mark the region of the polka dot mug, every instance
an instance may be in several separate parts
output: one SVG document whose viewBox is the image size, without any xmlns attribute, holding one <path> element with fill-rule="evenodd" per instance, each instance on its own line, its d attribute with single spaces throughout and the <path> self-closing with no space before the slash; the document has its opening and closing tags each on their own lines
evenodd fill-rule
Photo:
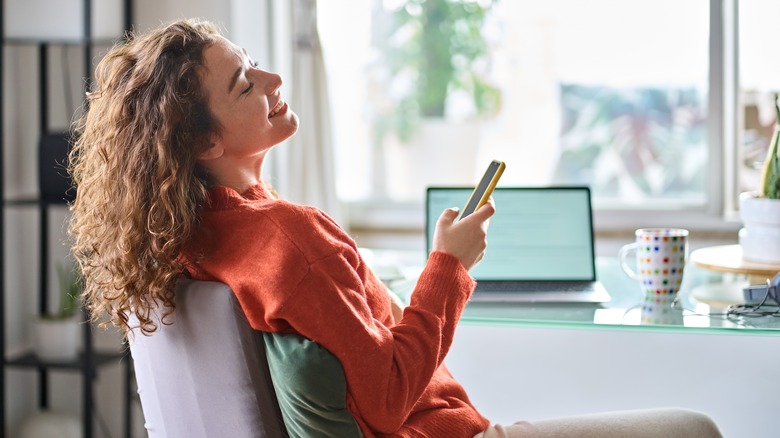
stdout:
<svg viewBox="0 0 780 438">
<path fill-rule="evenodd" d="M 640 282 L 647 298 L 654 297 L 660 303 L 674 298 L 678 292 L 681 285 L 688 252 L 688 230 L 677 228 L 644 228 L 636 230 L 635 235 L 636 239 L 634 243 L 628 244 L 621 248 L 618 255 L 623 271 L 630 277 Z M 628 256 L 632 251 L 636 251 L 636 270 L 632 269 L 627 261 Z"/>
</svg>

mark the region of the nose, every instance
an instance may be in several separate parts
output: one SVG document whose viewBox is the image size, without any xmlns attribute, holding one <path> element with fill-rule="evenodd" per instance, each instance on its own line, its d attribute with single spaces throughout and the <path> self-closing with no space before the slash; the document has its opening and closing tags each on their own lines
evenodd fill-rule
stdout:
<svg viewBox="0 0 780 438">
<path fill-rule="evenodd" d="M 282 79 L 280 75 L 272 72 L 267 71 L 257 68 L 252 68 L 250 74 L 256 77 L 252 78 L 260 84 L 265 93 L 269 95 L 275 93 L 282 85 Z"/>
</svg>

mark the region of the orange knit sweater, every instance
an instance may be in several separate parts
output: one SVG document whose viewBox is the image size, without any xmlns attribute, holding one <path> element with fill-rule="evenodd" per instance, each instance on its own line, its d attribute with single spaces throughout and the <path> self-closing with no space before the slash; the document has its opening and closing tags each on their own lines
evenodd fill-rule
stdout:
<svg viewBox="0 0 780 438">
<path fill-rule="evenodd" d="M 443 361 L 451 345 L 458 320 L 474 287 L 474 281 L 455 258 L 445 253 L 432 253 L 400 321 L 394 325 L 388 292 L 362 260 L 353 240 L 322 211 L 271 198 L 261 184 L 240 195 L 227 187 L 217 187 L 209 192 L 209 202 L 202 219 L 205 231 L 199 241 L 203 254 L 182 254 L 190 274 L 194 279 L 225 282 L 234 291 L 253 328 L 260 331 L 296 333 L 319 343 L 340 360 L 347 380 L 347 406 L 367 437 L 470 437 L 487 428 L 489 422 L 476 411 L 463 389 L 448 372 Z"/>
</svg>

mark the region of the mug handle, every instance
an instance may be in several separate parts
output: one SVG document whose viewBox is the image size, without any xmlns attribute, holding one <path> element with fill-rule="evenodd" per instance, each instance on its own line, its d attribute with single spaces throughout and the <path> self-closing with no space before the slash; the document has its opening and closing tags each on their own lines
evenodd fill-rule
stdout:
<svg viewBox="0 0 780 438">
<path fill-rule="evenodd" d="M 638 274 L 632 269 L 628 266 L 627 259 L 629 252 L 636 250 L 639 244 L 635 242 L 628 244 L 624 245 L 619 251 L 618 257 L 622 269 L 627 275 L 633 279 L 638 280 Z"/>
</svg>

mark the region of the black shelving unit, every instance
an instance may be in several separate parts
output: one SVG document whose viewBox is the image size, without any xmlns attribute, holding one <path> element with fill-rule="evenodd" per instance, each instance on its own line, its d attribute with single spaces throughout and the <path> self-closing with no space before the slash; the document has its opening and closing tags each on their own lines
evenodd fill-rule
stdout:
<svg viewBox="0 0 780 438">
<path fill-rule="evenodd" d="M 101 352 L 93 350 L 92 327 L 89 323 L 83 324 L 83 350 L 76 360 L 68 362 L 42 361 L 33 352 L 25 352 L 13 357 L 5 357 L 5 317 L 6 293 L 13 292 L 6 289 L 5 248 L 0 249 L 0 334 L 0 350 L 3 369 L 0 378 L 0 435 L 4 434 L 6 426 L 6 398 L 5 369 L 10 368 L 22 368 L 37 371 L 39 386 L 38 400 L 40 408 L 45 409 L 49 404 L 49 371 L 54 370 L 69 370 L 81 374 L 83 384 L 82 425 L 85 438 L 93 438 L 93 426 L 94 396 L 93 385 L 99 369 L 122 360 L 125 366 L 124 379 L 124 437 L 131 437 L 131 392 L 132 368 L 128 352 Z M 5 37 L 5 1 L 0 0 L 0 35 L 2 39 L 0 46 L 0 60 L 4 57 L 5 46 L 37 46 L 38 54 L 39 94 L 39 132 L 41 136 L 50 134 L 48 111 L 48 73 L 48 51 L 53 46 L 77 46 L 83 49 L 85 87 L 92 72 L 93 44 L 100 44 L 91 37 L 92 9 L 91 0 L 82 0 L 84 9 L 83 24 L 83 37 L 77 40 L 14 39 Z M 47 292 L 49 259 L 48 249 L 50 220 L 49 213 L 52 208 L 66 208 L 67 200 L 46 198 L 9 200 L 5 198 L 3 152 L 5 148 L 3 134 L 5 123 L 2 103 L 4 98 L 3 87 L 4 70 L 0 67 L 0 196 L 3 202 L 0 212 L 0 242 L 5 242 L 5 209 L 10 208 L 36 208 L 39 215 L 39 279 L 38 308 L 40 313 L 45 313 L 48 307 L 48 296 Z M 124 29 L 131 30 L 132 18 L 132 0 L 124 0 Z"/>
</svg>

